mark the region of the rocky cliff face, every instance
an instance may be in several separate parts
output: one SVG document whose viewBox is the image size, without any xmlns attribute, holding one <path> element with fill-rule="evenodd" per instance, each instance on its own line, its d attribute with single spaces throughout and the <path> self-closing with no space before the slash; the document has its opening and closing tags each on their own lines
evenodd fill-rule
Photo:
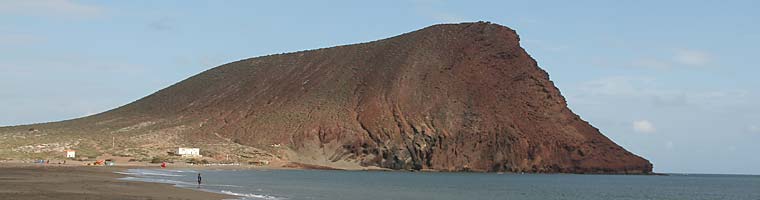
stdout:
<svg viewBox="0 0 760 200">
<path fill-rule="evenodd" d="M 49 125 L 64 128 L 74 123 L 96 133 L 143 124 L 137 129 L 148 130 L 171 129 L 191 143 L 222 139 L 265 150 L 289 161 L 317 165 L 340 167 L 349 164 L 397 169 L 460 171 L 561 172 L 570 173 L 650 173 L 653 167 L 648 161 L 621 148 L 567 108 L 566 102 L 547 74 L 519 45 L 519 38 L 515 31 L 503 26 L 486 23 L 464 23 L 436 25 L 392 38 L 366 43 L 247 59 L 216 67 L 121 108 L 86 118 Z"/>
</svg>

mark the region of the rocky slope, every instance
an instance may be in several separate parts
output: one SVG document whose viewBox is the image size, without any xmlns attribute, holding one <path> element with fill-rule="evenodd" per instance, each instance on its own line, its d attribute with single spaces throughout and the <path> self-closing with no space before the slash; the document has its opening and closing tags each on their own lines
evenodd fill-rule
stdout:
<svg viewBox="0 0 760 200">
<path fill-rule="evenodd" d="M 120 108 L 85 118 L 48 124 L 3 128 L 0 132 L 36 131 L 54 135 L 78 134 L 85 138 L 102 137 L 100 141 L 123 136 L 125 143 L 111 150 L 167 149 L 177 145 L 209 146 L 234 143 L 236 148 L 252 148 L 250 154 L 267 155 L 284 161 L 342 168 L 360 165 L 399 169 L 459 171 L 561 172 L 572 173 L 648 173 L 652 171 L 652 164 L 620 147 L 567 108 L 566 102 L 547 74 L 519 45 L 519 38 L 515 31 L 503 26 L 487 23 L 465 23 L 436 25 L 387 39 L 366 43 L 246 59 L 216 67 Z"/>
</svg>

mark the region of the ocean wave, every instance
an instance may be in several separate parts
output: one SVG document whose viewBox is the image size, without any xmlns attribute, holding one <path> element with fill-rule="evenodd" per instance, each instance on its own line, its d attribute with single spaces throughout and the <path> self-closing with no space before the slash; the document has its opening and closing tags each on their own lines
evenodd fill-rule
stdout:
<svg viewBox="0 0 760 200">
<path fill-rule="evenodd" d="M 172 184 L 179 187 L 184 187 L 196 185 L 196 183 L 187 182 L 175 180 L 164 179 L 152 178 L 132 177 L 123 177 L 125 178 L 121 178 L 121 180 L 137 181 L 148 182 L 161 183 Z"/>
<path fill-rule="evenodd" d="M 129 175 L 138 175 L 138 173 L 128 172 L 114 172 L 118 174 Z"/>
<path fill-rule="evenodd" d="M 146 172 L 142 173 L 143 175 L 158 176 L 164 176 L 177 177 L 184 176 L 182 175 L 171 174 L 157 173 Z"/>
<path fill-rule="evenodd" d="M 258 199 L 277 200 L 281 200 L 286 198 L 284 198 L 268 195 L 257 194 L 249 193 L 237 193 L 225 190 L 221 190 L 222 195 L 223 194 L 226 194 L 236 196 L 252 198 Z"/>
<path fill-rule="evenodd" d="M 136 176 L 156 176 L 175 177 L 180 177 L 184 175 L 169 174 L 163 173 L 145 172 L 116 172 L 116 173 L 120 174 Z"/>
<path fill-rule="evenodd" d="M 198 173 L 198 171 L 192 170 L 165 170 L 167 171 L 179 173 Z"/>
<path fill-rule="evenodd" d="M 188 182 L 176 180 L 165 179 L 157 178 L 135 177 L 130 176 L 130 177 L 119 178 L 122 180 L 136 181 L 149 182 L 161 183 L 172 184 L 176 186 L 183 187 L 191 186 L 195 186 L 198 184 L 193 182 Z M 238 188 L 242 188 L 243 186 L 236 185 L 222 184 L 202 184 L 202 186 L 211 187 L 219 187 Z M 124 174 L 129 174 L 127 173 L 121 173 Z"/>
<path fill-rule="evenodd" d="M 208 184 L 207 186 L 225 187 L 229 187 L 242 188 L 243 186 L 234 185 L 220 184 Z"/>
<path fill-rule="evenodd" d="M 170 171 L 149 170 L 145 169 L 129 169 L 125 172 L 114 172 L 117 173 L 126 175 L 141 176 L 157 176 L 176 177 L 180 177 L 185 175 L 178 174 L 174 174 Z"/>
</svg>

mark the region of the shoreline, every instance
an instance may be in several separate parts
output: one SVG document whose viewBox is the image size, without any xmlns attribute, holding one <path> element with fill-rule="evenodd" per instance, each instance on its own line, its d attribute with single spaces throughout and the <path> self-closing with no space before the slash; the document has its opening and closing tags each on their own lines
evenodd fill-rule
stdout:
<svg viewBox="0 0 760 200">
<path fill-rule="evenodd" d="M 295 162 L 286 162 L 269 165 L 254 165 L 239 163 L 222 164 L 218 163 L 202 164 L 193 164 L 182 162 L 167 162 L 167 169 L 205 169 L 250 170 L 324 170 L 351 171 L 376 171 L 399 172 L 426 173 L 474 173 L 497 174 L 565 174 L 588 175 L 633 175 L 656 176 L 666 176 L 670 173 L 652 172 L 647 173 L 627 172 L 534 172 L 493 171 L 473 171 L 469 170 L 457 171 L 426 169 L 417 170 L 395 169 L 382 168 L 374 166 L 354 167 L 343 168 L 330 166 L 318 165 Z M 90 167 L 100 167 L 86 165 L 87 161 L 75 161 L 67 160 L 67 164 L 62 164 L 51 161 L 50 164 L 36 163 L 25 160 L 0 160 L 0 168 L 4 165 L 52 166 Z M 160 168 L 160 164 L 147 162 L 119 162 L 117 165 L 104 167 L 117 167 L 126 169 L 133 168 Z"/>
<path fill-rule="evenodd" d="M 14 164 L 0 163 L 0 194 L 3 198 L 24 200 L 29 199 L 49 199 L 68 200 L 91 199 L 183 199 L 187 200 L 224 199 L 241 199 L 237 196 L 179 187 L 170 184 L 123 180 L 119 178 L 129 177 L 115 172 L 124 171 L 128 169 L 143 168 L 149 169 L 154 167 L 126 166 L 113 166 L 109 167 L 91 166 L 55 165 Z"/>
</svg>

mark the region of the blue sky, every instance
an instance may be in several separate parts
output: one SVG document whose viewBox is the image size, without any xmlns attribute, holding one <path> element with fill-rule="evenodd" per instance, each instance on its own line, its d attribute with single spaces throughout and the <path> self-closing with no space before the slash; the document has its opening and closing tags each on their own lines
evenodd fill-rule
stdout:
<svg viewBox="0 0 760 200">
<path fill-rule="evenodd" d="M 755 62 L 760 44 L 760 2 L 752 1 L 534 1 L 530 3 L 505 1 L 448 1 L 426 0 L 394 1 L 271 1 L 80 1 L 58 0 L 18 1 L 0 0 L 0 125 L 14 125 L 70 119 L 100 112 L 123 105 L 215 66 L 244 58 L 377 40 L 422 28 L 433 24 L 484 20 L 508 26 L 517 30 L 526 49 L 548 73 L 567 99 L 571 109 L 619 144 L 653 162 L 657 172 L 760 174 L 760 145 L 755 145 L 760 139 L 760 69 Z"/>
</svg>

